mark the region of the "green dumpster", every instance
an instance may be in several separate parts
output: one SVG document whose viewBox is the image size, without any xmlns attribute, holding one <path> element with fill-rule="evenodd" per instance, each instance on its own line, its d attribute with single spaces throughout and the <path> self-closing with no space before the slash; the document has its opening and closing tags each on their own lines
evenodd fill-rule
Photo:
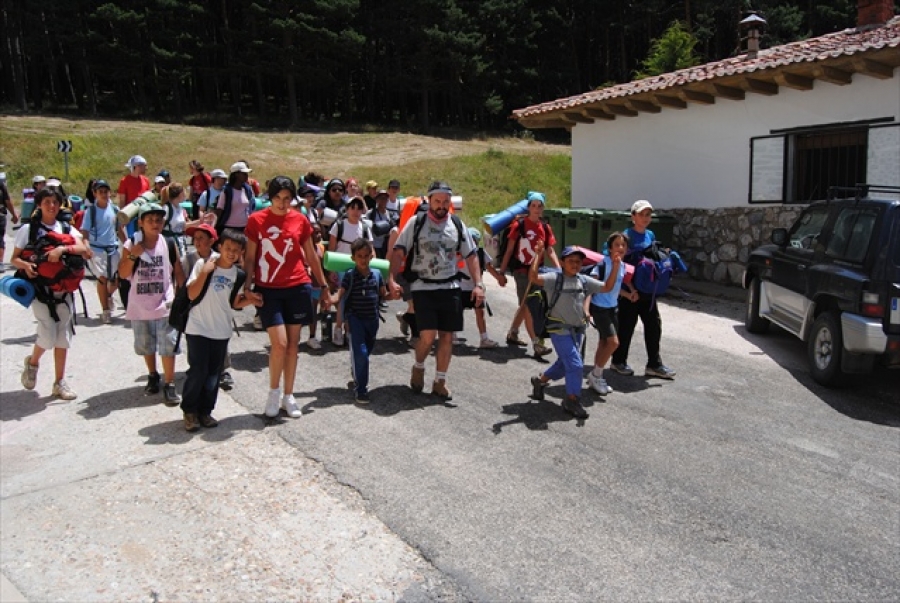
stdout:
<svg viewBox="0 0 900 603">
<path fill-rule="evenodd" d="M 596 250 L 601 251 L 610 234 L 614 232 L 622 232 L 632 225 L 630 212 L 626 211 L 618 210 L 596 209 L 594 216 L 594 223 L 597 246 Z"/>
<path fill-rule="evenodd" d="M 565 246 L 580 246 L 592 250 L 596 249 L 597 240 L 595 230 L 595 210 L 586 208 L 572 208 L 574 209 L 563 210 L 564 236 L 564 242 Z"/>
<path fill-rule="evenodd" d="M 543 211 L 543 216 L 549 225 L 553 233 L 556 240 L 554 248 L 558 256 L 562 251 L 565 245 L 565 235 L 563 212 L 568 211 L 556 208 L 548 208 Z"/>
</svg>

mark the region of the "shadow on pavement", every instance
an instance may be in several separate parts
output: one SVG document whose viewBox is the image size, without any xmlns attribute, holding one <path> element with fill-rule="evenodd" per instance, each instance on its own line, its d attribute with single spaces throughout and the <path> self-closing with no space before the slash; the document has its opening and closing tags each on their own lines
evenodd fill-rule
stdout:
<svg viewBox="0 0 900 603">
<path fill-rule="evenodd" d="M 501 433 L 503 428 L 518 424 L 522 424 L 530 430 L 547 430 L 550 423 L 573 421 L 573 417 L 563 410 L 559 403 L 549 400 L 534 401 L 529 400 L 525 402 L 509 404 L 502 407 L 502 414 L 514 416 L 514 418 L 496 423 L 492 425 L 492 432 L 496 435 Z M 576 425 L 580 426 L 584 425 L 584 420 L 577 420 Z M 561 394 L 565 394 L 563 386 Z"/>
<path fill-rule="evenodd" d="M 267 426 L 257 415 L 245 414 L 221 419 L 218 426 L 213 428 L 202 428 L 196 432 L 186 432 L 181 419 L 146 426 L 139 430 L 138 434 L 146 438 L 144 445 L 184 444 L 196 438 L 209 442 L 221 442 L 229 439 L 241 431 L 262 431 Z M 270 423 L 278 423 L 278 420 L 269 420 Z"/>
<path fill-rule="evenodd" d="M 45 410 L 52 398 L 46 397 L 41 397 L 36 391 L 22 390 L 7 392 L 3 393 L 3 400 L 0 406 L 0 421 L 16 421 Z"/>
<path fill-rule="evenodd" d="M 8 338 L 0 340 L 4 346 L 11 345 L 16 345 L 29 346 L 33 345 L 37 338 L 36 334 L 32 334 L 27 336 L 12 338 Z"/>
<path fill-rule="evenodd" d="M 231 354 L 231 358 L 232 368 L 236 370 L 258 373 L 268 369 L 269 354 L 268 349 L 237 352 Z"/>
<path fill-rule="evenodd" d="M 89 420 L 103 418 L 108 416 L 114 411 L 138 408 L 162 404 L 162 394 L 144 396 L 143 385 L 135 387 L 121 389 L 110 392 L 106 392 L 84 400 L 80 400 L 76 402 L 85 406 L 76 413 Z"/>
<path fill-rule="evenodd" d="M 439 406 L 456 409 L 457 405 L 426 392 L 419 394 L 413 393 L 407 385 L 388 385 L 370 389 L 370 403 L 359 407 L 381 417 L 389 417 L 404 411 L 421 410 L 428 407 Z M 353 392 L 348 388 L 321 388 L 307 394 L 296 395 L 312 395 L 316 398 L 302 407 L 304 415 L 320 409 L 326 409 L 336 406 L 351 405 L 355 404 Z"/>
</svg>

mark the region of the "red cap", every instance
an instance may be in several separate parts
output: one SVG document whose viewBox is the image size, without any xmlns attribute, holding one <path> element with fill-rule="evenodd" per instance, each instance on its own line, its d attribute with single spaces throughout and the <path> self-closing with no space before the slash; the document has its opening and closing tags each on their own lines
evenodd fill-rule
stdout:
<svg viewBox="0 0 900 603">
<path fill-rule="evenodd" d="M 187 236 L 193 236 L 198 231 L 202 231 L 209 235 L 214 243 L 218 239 L 218 235 L 215 229 L 212 225 L 205 223 L 187 228 L 185 232 Z"/>
</svg>

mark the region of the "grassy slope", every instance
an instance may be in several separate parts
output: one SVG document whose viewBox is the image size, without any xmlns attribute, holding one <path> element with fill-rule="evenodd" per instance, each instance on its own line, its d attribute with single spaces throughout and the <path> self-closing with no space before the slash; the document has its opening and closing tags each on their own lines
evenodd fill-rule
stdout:
<svg viewBox="0 0 900 603">
<path fill-rule="evenodd" d="M 129 156 L 139 153 L 148 159 L 150 177 L 164 167 L 171 171 L 174 180 L 184 182 L 188 176 L 187 163 L 196 157 L 209 170 L 219 167 L 226 169 L 236 160 L 247 159 L 261 183 L 279 173 L 295 178 L 313 169 L 329 177 L 355 177 L 362 183 L 373 178 L 384 187 L 392 177 L 402 181 L 402 195 L 421 194 L 433 178 L 447 180 L 464 199 L 464 215 L 469 220 L 502 209 L 522 198 L 527 190 L 539 190 L 547 193 L 550 207 L 570 205 L 570 151 L 568 146 L 549 145 L 510 138 L 456 140 L 399 133 L 295 132 L 234 131 L 220 128 L 183 126 L 127 121 L 82 120 L 25 116 L 0 116 L 0 155 L 15 199 L 35 174 L 64 178 L 63 154 L 56 152 L 56 140 L 73 140 L 74 151 L 69 155 L 69 178 L 64 184 L 69 193 L 82 195 L 90 177 L 103 177 L 114 186 L 126 171 L 123 167 Z"/>
</svg>

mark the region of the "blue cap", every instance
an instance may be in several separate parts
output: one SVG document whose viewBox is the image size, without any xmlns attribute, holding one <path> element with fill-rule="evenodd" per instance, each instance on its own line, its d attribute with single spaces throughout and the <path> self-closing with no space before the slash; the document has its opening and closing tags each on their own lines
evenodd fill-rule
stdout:
<svg viewBox="0 0 900 603">
<path fill-rule="evenodd" d="M 543 206 L 546 202 L 545 196 L 542 192 L 530 191 L 527 196 L 527 200 L 530 202 L 535 200 L 540 201 Z"/>
<path fill-rule="evenodd" d="M 560 258 L 564 259 L 569 256 L 574 255 L 580 255 L 583 261 L 586 257 L 586 254 L 579 248 L 575 246 L 568 246 L 563 249 Z"/>
</svg>

